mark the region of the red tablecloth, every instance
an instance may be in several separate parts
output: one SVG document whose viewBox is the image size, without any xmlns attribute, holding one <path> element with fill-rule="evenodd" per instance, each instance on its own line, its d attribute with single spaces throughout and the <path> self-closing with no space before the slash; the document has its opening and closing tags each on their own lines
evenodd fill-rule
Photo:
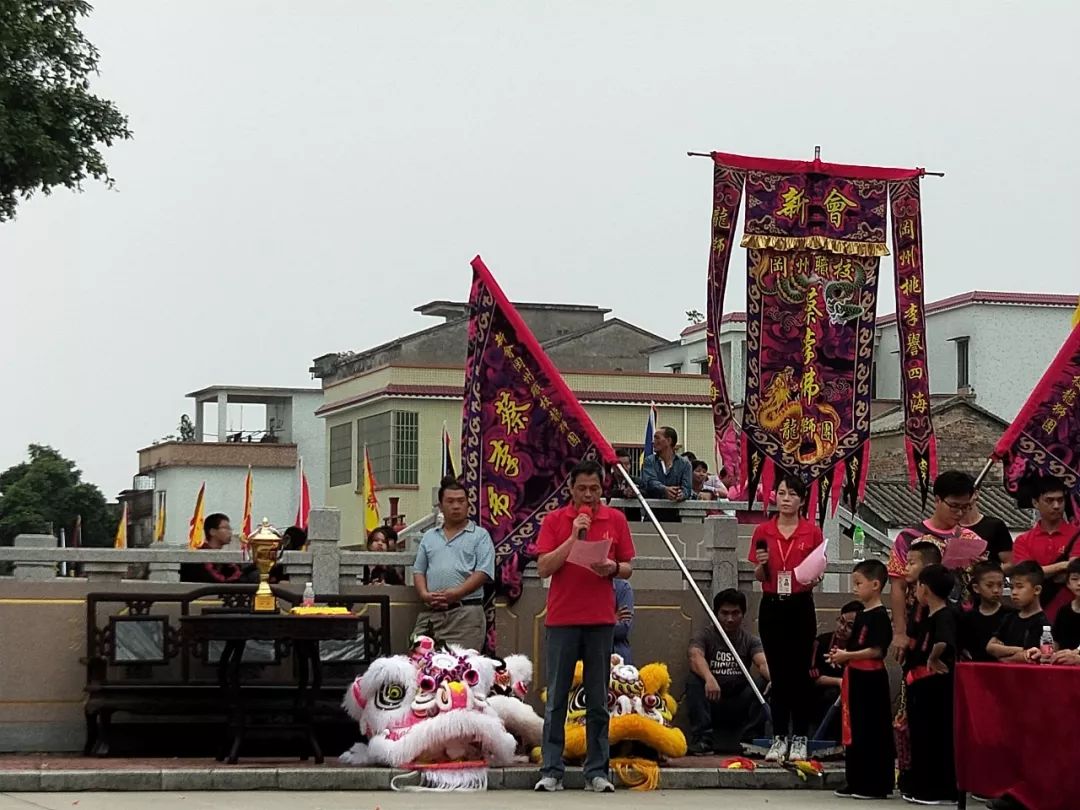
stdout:
<svg viewBox="0 0 1080 810">
<path fill-rule="evenodd" d="M 1032 810 L 1076 810 L 1080 805 L 1080 748 L 1076 724 L 1080 714 L 1080 667 L 1016 664 L 961 663 L 956 667 L 955 738 L 957 780 L 961 790 L 994 797 L 1008 792 Z"/>
</svg>

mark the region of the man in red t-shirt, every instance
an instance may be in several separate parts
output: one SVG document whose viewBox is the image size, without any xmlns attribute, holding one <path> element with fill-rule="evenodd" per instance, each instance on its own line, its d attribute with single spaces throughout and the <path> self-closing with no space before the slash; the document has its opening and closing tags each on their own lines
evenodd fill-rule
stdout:
<svg viewBox="0 0 1080 810">
<path fill-rule="evenodd" d="M 1033 528 L 1019 536 L 1014 543 L 1012 564 L 1016 565 L 1026 561 L 1033 561 L 1042 567 L 1046 580 L 1041 597 L 1042 606 L 1049 620 L 1053 621 L 1062 605 L 1071 601 L 1071 597 L 1063 586 L 1065 574 L 1070 558 L 1080 556 L 1080 527 L 1066 521 L 1064 511 L 1068 493 L 1064 484 L 1058 478 L 1044 477 L 1038 480 L 1035 486 L 1034 504 L 1041 517 Z"/>
<path fill-rule="evenodd" d="M 582 661 L 586 711 L 587 756 L 583 767 L 587 790 L 610 793 L 608 732 L 609 716 L 607 704 L 611 654 L 616 618 L 613 579 L 631 577 L 634 547 L 625 515 L 602 504 L 602 469 L 595 461 L 581 461 L 570 471 L 571 504 L 544 517 L 538 540 L 538 570 L 541 578 L 550 578 L 547 600 L 545 645 L 547 694 L 543 735 L 541 777 L 534 790 L 555 791 L 563 789 L 565 729 L 569 695 L 577 661 Z M 595 555 L 586 546 L 593 543 L 608 543 L 607 554 Z M 583 564 L 573 561 L 579 556 Z"/>
</svg>

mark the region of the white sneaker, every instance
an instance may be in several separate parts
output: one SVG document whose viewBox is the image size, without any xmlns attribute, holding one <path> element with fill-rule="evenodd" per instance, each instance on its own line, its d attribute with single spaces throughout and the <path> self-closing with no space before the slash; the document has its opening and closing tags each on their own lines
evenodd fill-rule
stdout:
<svg viewBox="0 0 1080 810">
<path fill-rule="evenodd" d="M 585 782 L 584 791 L 589 791 L 601 793 L 614 792 L 615 788 L 612 782 L 603 777 L 595 777 Z"/>
<path fill-rule="evenodd" d="M 799 761 L 808 759 L 808 739 L 804 736 L 794 736 L 791 741 L 790 748 L 787 758 L 791 761 Z"/>
<path fill-rule="evenodd" d="M 534 791 L 539 792 L 549 792 L 562 791 L 564 787 L 561 780 L 550 776 L 545 776 L 540 779 L 534 787 Z"/>
<path fill-rule="evenodd" d="M 775 737 L 769 751 L 766 756 L 764 761 L 778 763 L 786 761 L 788 753 L 788 742 L 786 737 Z"/>
</svg>

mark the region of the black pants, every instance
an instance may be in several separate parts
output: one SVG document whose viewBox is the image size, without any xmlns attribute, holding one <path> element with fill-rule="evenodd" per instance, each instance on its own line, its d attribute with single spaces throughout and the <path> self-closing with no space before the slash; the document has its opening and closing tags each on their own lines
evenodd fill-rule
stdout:
<svg viewBox="0 0 1080 810">
<path fill-rule="evenodd" d="M 806 736 L 810 734 L 813 711 L 813 682 L 810 675 L 812 653 L 817 627 L 815 609 L 812 594 L 808 592 L 785 597 L 764 593 L 759 611 L 759 630 L 771 679 L 770 703 L 774 736 Z"/>
<path fill-rule="evenodd" d="M 706 699 L 704 681 L 692 671 L 688 675 L 685 704 L 689 717 L 692 742 L 706 742 L 715 752 L 736 753 L 740 750 L 740 743 L 764 728 L 764 710 L 747 684 L 738 689 L 721 690 L 721 698 L 718 702 Z"/>
<path fill-rule="evenodd" d="M 885 797 L 892 793 L 895 782 L 895 757 L 889 679 L 886 669 L 873 671 L 848 670 L 848 713 L 852 740 L 846 747 L 845 772 L 848 788 L 856 794 L 871 797 Z"/>
<path fill-rule="evenodd" d="M 957 795 L 953 739 L 953 676 L 949 674 L 929 676 L 918 680 L 907 687 L 907 711 L 911 745 L 911 766 L 904 787 L 916 799 L 956 801 Z"/>
</svg>

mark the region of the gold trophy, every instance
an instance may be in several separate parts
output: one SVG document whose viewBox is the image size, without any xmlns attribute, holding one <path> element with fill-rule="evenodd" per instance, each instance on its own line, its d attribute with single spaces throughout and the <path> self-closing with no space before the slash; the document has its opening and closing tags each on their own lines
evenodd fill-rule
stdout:
<svg viewBox="0 0 1080 810">
<path fill-rule="evenodd" d="M 278 611 L 276 599 L 269 585 L 269 573 L 281 554 L 283 539 L 281 534 L 269 524 L 268 519 L 263 518 L 256 531 L 247 538 L 246 542 L 251 551 L 252 556 L 259 573 L 259 583 L 254 599 L 254 611 L 258 613 L 274 613 Z"/>
</svg>

